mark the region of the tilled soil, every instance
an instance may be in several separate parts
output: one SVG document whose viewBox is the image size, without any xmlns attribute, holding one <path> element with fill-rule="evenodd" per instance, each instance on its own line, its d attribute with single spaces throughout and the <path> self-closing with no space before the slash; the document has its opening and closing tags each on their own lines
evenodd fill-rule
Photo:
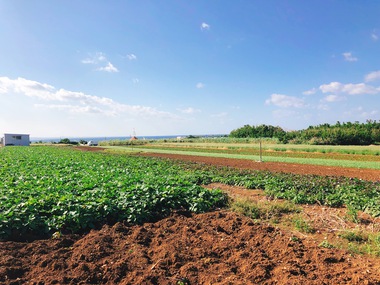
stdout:
<svg viewBox="0 0 380 285">
<path fill-rule="evenodd" d="M 259 170 L 266 170 L 274 172 L 283 172 L 299 174 L 311 174 L 325 176 L 342 176 L 372 181 L 380 181 L 380 170 L 372 169 L 364 169 L 340 167 L 301 164 L 272 162 L 260 162 L 244 159 L 221 158 L 200 156 L 170 154 L 148 153 L 142 153 L 139 155 L 148 156 L 159 157 L 182 160 L 208 164 L 222 166 L 226 166 L 244 169 Z"/>
<path fill-rule="evenodd" d="M 354 257 L 347 253 L 336 249 L 325 249 L 309 243 L 275 227 L 255 223 L 250 219 L 231 212 L 221 210 L 203 214 L 192 214 L 185 212 L 176 212 L 169 217 L 154 223 L 147 223 L 141 226 L 130 226 L 118 223 L 113 226 L 105 226 L 99 231 L 94 230 L 83 236 L 66 236 L 55 239 L 34 241 L 30 243 L 8 242 L 0 242 L 0 284 L 380 284 L 380 261 L 360 256 Z"/>
</svg>

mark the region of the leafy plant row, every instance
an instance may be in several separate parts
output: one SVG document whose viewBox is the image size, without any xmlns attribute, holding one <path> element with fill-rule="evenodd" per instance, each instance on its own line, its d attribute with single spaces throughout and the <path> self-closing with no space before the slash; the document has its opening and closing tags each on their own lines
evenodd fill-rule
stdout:
<svg viewBox="0 0 380 285">
<path fill-rule="evenodd" d="M 242 186 L 249 189 L 263 189 L 268 196 L 290 200 L 298 204 L 318 204 L 336 207 L 347 206 L 350 210 L 359 211 L 364 211 L 376 217 L 380 215 L 380 180 L 376 182 L 366 181 L 354 178 L 339 177 L 331 176 L 305 175 L 286 173 L 280 173 L 265 171 L 259 171 L 241 170 L 225 167 L 217 167 L 195 164 L 191 164 L 183 162 L 183 167 L 189 168 L 190 164 L 194 172 L 194 177 L 198 177 L 198 183 L 202 183 L 206 184 L 214 182 L 237 186 Z"/>
<path fill-rule="evenodd" d="M 31 235 L 35 236 L 48 235 L 58 231 L 77 233 L 109 222 L 126 221 L 132 223 L 139 223 L 159 218 L 166 215 L 173 209 L 184 209 L 196 212 L 201 212 L 226 204 L 226 196 L 219 191 L 209 191 L 196 184 L 197 178 L 189 176 L 187 171 L 168 161 L 161 161 L 130 156 L 121 156 L 75 151 L 70 148 L 44 147 L 40 146 L 27 148 L 15 147 L 0 148 L 0 239 L 17 238 L 23 238 Z"/>
</svg>

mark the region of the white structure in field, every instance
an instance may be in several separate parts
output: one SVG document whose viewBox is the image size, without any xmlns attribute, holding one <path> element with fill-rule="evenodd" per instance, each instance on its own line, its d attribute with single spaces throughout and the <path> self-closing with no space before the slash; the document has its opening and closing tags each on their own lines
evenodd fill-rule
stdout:
<svg viewBox="0 0 380 285">
<path fill-rule="evenodd" d="M 3 137 L 1 139 L 1 145 L 4 146 L 29 146 L 30 144 L 30 139 L 29 134 L 9 134 L 5 133 Z"/>
</svg>

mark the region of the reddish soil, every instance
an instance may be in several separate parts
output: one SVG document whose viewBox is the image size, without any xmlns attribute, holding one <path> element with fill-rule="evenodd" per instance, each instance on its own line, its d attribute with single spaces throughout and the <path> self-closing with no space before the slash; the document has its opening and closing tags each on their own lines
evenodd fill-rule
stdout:
<svg viewBox="0 0 380 285">
<path fill-rule="evenodd" d="M 204 214 L 174 213 L 169 217 L 155 223 L 147 223 L 141 226 L 130 226 L 118 223 L 113 226 L 105 226 L 99 231 L 93 231 L 83 236 L 66 236 L 55 239 L 34 241 L 30 243 L 10 242 L 0 242 L 0 284 L 7 284 L 380 284 L 380 261 L 361 256 L 354 257 L 344 251 L 322 248 L 283 230 L 271 226 L 255 223 L 250 219 L 231 212 L 222 210 Z"/>
<path fill-rule="evenodd" d="M 202 214 L 193 214 L 186 212 L 175 212 L 167 218 L 154 223 L 132 226 L 121 223 L 106 225 L 99 230 L 94 230 L 84 235 L 70 235 L 29 242 L 0 242 L 0 284 L 8 285 L 23 284 L 188 284 L 357 284 L 380 284 L 380 260 L 366 256 L 354 255 L 342 250 L 322 248 L 313 237 L 294 232 L 289 229 L 272 226 L 265 222 L 257 223 L 251 219 L 226 210 L 218 210 L 213 212 Z M 345 169 L 271 163 L 258 163 L 240 160 L 220 159 L 209 159 L 204 157 L 170 156 L 179 159 L 189 159 L 200 162 L 244 168 L 265 169 L 273 171 L 287 171 L 325 175 L 347 175 L 364 179 L 378 180 L 380 171 L 355 170 L 351 172 Z M 334 215 L 325 216 L 326 207 L 310 206 L 304 212 L 309 216 L 318 216 L 317 226 L 321 228 L 321 235 L 337 226 L 332 218 L 340 209 L 334 209 Z M 233 197 L 246 194 L 248 190 L 237 187 L 227 187 L 225 190 Z M 250 195 L 262 198 L 260 191 L 251 191 Z M 378 226 L 379 220 L 374 220 L 373 225 Z M 223 185 L 209 185 L 215 187 L 223 188 Z M 343 220 L 337 216 L 336 222 Z"/>
<path fill-rule="evenodd" d="M 261 170 L 266 170 L 274 172 L 285 172 L 299 174 L 312 174 L 326 176 L 342 176 L 372 181 L 380 181 L 380 170 L 370 169 L 347 168 L 343 167 L 323 166 L 303 164 L 298 164 L 274 162 L 260 162 L 244 159 L 240 159 L 220 158 L 199 156 L 185 155 L 169 154 L 147 153 L 141 153 L 140 155 L 166 158 L 183 160 L 215 165 L 232 167 L 244 169 Z"/>
</svg>

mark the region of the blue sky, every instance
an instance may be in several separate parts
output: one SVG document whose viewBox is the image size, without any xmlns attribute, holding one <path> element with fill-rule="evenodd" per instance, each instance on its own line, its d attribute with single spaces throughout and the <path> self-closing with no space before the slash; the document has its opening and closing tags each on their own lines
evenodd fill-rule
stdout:
<svg viewBox="0 0 380 285">
<path fill-rule="evenodd" d="M 32 137 L 109 136 L 130 136 L 135 130 L 136 136 L 222 134 L 247 124 L 254 125 L 263 124 L 278 125 L 287 130 L 301 129 L 317 124 L 353 121 L 380 120 L 380 1 L 324 0 L 313 1 L 199 0 L 123 0 L 117 1 L 83 0 L 79 1 L 69 0 L 0 0 L 0 133 L 29 133 Z"/>
</svg>

